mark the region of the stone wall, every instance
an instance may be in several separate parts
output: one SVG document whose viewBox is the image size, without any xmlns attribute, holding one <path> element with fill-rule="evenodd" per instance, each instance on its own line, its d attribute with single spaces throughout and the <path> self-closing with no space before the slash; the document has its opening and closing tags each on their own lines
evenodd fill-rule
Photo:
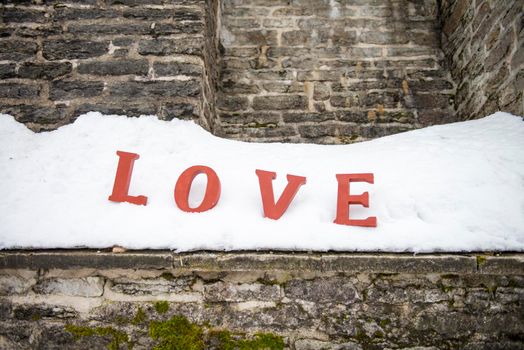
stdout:
<svg viewBox="0 0 524 350">
<path fill-rule="evenodd" d="M 240 343 L 250 349 L 425 349 L 524 349 L 524 258 L 523 254 L 482 255 L 332 254 L 278 253 L 203 253 L 173 254 L 169 252 L 130 252 L 118 254 L 90 251 L 21 252 L 5 251 L 0 253 L 0 349 L 128 349 L 150 349 L 162 343 L 165 349 L 232 349 Z M 186 340 L 183 347 L 172 347 Z"/>
<path fill-rule="evenodd" d="M 193 119 L 216 135 L 242 140 L 332 143 L 349 143 L 429 125 L 485 116 L 499 109 L 524 115 L 522 2 L 517 0 L 418 0 L 74 0 L 8 0 L 0 2 L 0 112 L 11 114 L 35 131 L 50 130 L 73 121 L 80 114 L 91 110 L 133 116 L 156 114 L 162 119 Z"/>
<path fill-rule="evenodd" d="M 469 119 L 482 117 L 499 110 L 510 112 L 520 116 L 524 114 L 524 2 L 516 0 L 479 0 L 473 1 L 451 0 L 442 0 L 441 5 L 443 28 L 443 49 L 451 64 L 451 73 L 458 86 L 457 93 L 455 99 L 458 119 Z"/>
<path fill-rule="evenodd" d="M 164 0 L 143 1 L 139 0 L 66 0 L 62 1 L 2 1 L 0 15 L 3 21 L 0 31 L 0 96 L 1 112 L 11 114 L 34 130 L 47 130 L 71 122 L 79 114 L 94 110 L 109 114 L 124 114 L 130 116 L 145 114 L 155 114 L 168 121 L 173 118 L 194 119 L 206 127 L 214 112 L 214 86 L 208 86 L 214 75 L 206 72 L 205 60 L 217 56 L 205 50 L 216 35 L 216 26 L 205 18 L 216 16 L 204 0 L 180 0 L 175 2 Z"/>
<path fill-rule="evenodd" d="M 428 125 L 454 121 L 453 105 L 454 85 L 442 60 L 437 5 L 435 0 L 410 1 L 406 0 L 377 1 L 371 0 L 223 0 L 220 40 L 225 50 L 222 58 L 219 112 L 224 136 L 245 139 L 331 143 L 346 143 L 390 134 Z"/>
</svg>

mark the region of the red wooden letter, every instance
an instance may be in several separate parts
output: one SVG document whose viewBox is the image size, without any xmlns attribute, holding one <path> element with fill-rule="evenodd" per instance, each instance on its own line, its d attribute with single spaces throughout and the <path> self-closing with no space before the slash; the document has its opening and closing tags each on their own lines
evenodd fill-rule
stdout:
<svg viewBox="0 0 524 350">
<path fill-rule="evenodd" d="M 107 198 L 111 201 L 118 202 L 126 202 L 139 205 L 147 205 L 147 197 L 142 195 L 138 196 L 130 196 L 128 193 L 133 169 L 134 161 L 139 159 L 139 154 L 131 153 L 120 151 L 116 151 L 117 155 L 119 156 L 119 160 L 112 194 Z"/>
<path fill-rule="evenodd" d="M 349 205 L 358 204 L 368 208 L 369 206 L 369 195 L 367 191 L 360 195 L 350 195 L 350 182 L 365 182 L 373 184 L 374 182 L 374 175 L 370 173 L 364 174 L 337 174 L 336 176 L 338 183 L 338 189 L 337 212 L 334 223 L 344 225 L 356 226 L 375 227 L 377 226 L 377 222 L 376 217 L 370 217 L 362 220 L 350 219 L 349 214 Z"/>
<path fill-rule="evenodd" d="M 300 187 L 306 183 L 306 177 L 291 175 L 287 175 L 288 184 L 286 186 L 281 196 L 276 204 L 275 203 L 272 180 L 276 178 L 276 173 L 257 169 L 256 174 L 259 179 L 259 183 L 263 205 L 264 213 L 264 217 L 277 220 L 284 214 Z"/>
<path fill-rule="evenodd" d="M 211 209 L 218 203 L 221 192 L 221 187 L 219 179 L 215 171 L 207 166 L 192 166 L 182 173 L 177 181 L 174 192 L 175 201 L 177 205 L 182 211 L 189 212 L 203 212 Z M 207 184 L 204 198 L 200 206 L 193 208 L 190 207 L 188 202 L 191 185 L 195 177 L 203 172 L 207 177 Z"/>
</svg>

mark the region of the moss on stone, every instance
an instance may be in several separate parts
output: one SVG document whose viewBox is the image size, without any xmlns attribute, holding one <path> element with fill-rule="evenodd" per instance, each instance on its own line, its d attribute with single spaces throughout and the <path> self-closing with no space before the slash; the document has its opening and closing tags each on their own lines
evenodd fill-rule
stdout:
<svg viewBox="0 0 524 350">
<path fill-rule="evenodd" d="M 158 301 L 154 303 L 154 307 L 157 312 L 157 313 L 162 314 L 166 313 L 169 309 L 169 303 L 166 301 Z"/>
<path fill-rule="evenodd" d="M 34 313 L 31 317 L 31 320 L 34 321 L 39 321 L 42 317 L 42 315 L 38 312 Z"/>
<path fill-rule="evenodd" d="M 380 327 L 383 328 L 389 325 L 392 322 L 388 319 L 381 319 L 379 322 Z"/>
<path fill-rule="evenodd" d="M 285 345 L 282 337 L 267 333 L 256 333 L 253 337 L 248 339 L 243 335 L 230 333 L 229 331 L 224 330 L 218 332 L 214 335 L 218 340 L 218 344 L 217 349 L 220 350 L 283 350 Z"/>
<path fill-rule="evenodd" d="M 75 338 L 77 340 L 83 337 L 88 337 L 97 335 L 104 337 L 111 337 L 111 340 L 107 348 L 109 350 L 119 350 L 121 345 L 126 344 L 128 349 L 132 349 L 133 345 L 129 340 L 127 333 L 117 330 L 112 327 L 97 327 L 95 328 L 83 326 L 78 326 L 70 324 L 65 325 L 65 330 L 73 335 Z"/>
<path fill-rule="evenodd" d="M 138 325 L 143 324 L 147 322 L 147 318 L 145 313 L 141 307 L 139 306 L 137 311 L 134 317 L 131 321 L 132 324 L 134 325 Z"/>
<path fill-rule="evenodd" d="M 204 349 L 203 332 L 202 328 L 195 324 L 191 323 L 183 316 L 173 316 L 170 320 L 164 321 L 151 321 L 149 328 L 149 335 L 155 340 L 161 340 L 153 349 L 156 350 L 200 350 Z"/>
<path fill-rule="evenodd" d="M 477 255 L 479 256 L 476 256 L 477 268 L 478 268 L 483 265 L 486 261 L 486 257 L 481 255 Z"/>
<path fill-rule="evenodd" d="M 175 277 L 172 273 L 168 272 L 165 272 L 161 274 L 160 277 L 164 279 L 170 281 L 172 281 L 176 278 Z"/>
</svg>

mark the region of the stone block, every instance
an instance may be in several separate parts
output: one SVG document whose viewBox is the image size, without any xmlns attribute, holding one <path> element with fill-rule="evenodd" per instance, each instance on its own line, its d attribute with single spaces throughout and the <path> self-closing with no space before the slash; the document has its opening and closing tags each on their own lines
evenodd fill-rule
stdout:
<svg viewBox="0 0 524 350">
<path fill-rule="evenodd" d="M 40 63 L 36 63 L 26 62 L 19 67 L 18 74 L 21 78 L 32 79 L 37 79 L 50 80 L 67 75 L 72 72 L 72 64 L 69 62 L 60 62 Z"/>
<path fill-rule="evenodd" d="M 109 95 L 113 97 L 121 96 L 127 99 L 140 97 L 157 98 L 161 96 L 164 97 L 195 97 L 200 95 L 201 91 L 201 86 L 199 80 L 192 79 L 190 80 L 151 81 L 146 81 L 142 82 L 138 81 L 118 82 L 111 83 L 109 87 Z"/>
<path fill-rule="evenodd" d="M 342 255 L 326 255 L 322 256 L 322 267 L 323 271 L 343 272 L 366 272 L 370 273 L 374 272 L 381 273 L 472 273 L 476 272 L 476 258 L 471 256 L 449 255 L 418 255 L 414 256 L 406 255 L 396 255 L 382 254 L 377 256 L 371 255 Z"/>
<path fill-rule="evenodd" d="M 138 117 L 142 115 L 154 115 L 158 113 L 158 103 L 155 103 L 143 101 L 137 104 L 130 101 L 118 101 L 114 103 L 83 103 L 78 105 L 73 112 L 73 117 L 76 117 L 82 114 L 94 111 L 109 115 L 123 115 L 131 117 Z"/>
<path fill-rule="evenodd" d="M 43 23 L 47 21 L 46 12 L 39 10 L 23 7 L 3 7 L 2 10 L 2 19 L 4 23 Z"/>
<path fill-rule="evenodd" d="M 256 283 L 252 284 L 236 284 L 228 282 L 219 282 L 204 285 L 204 299 L 209 302 L 235 302 L 258 301 L 277 301 L 281 299 L 280 286 L 278 285 L 268 285 Z"/>
<path fill-rule="evenodd" d="M 197 76 L 201 76 L 203 72 L 202 66 L 198 65 L 189 63 L 177 62 L 166 62 L 168 63 L 161 62 L 157 62 L 153 65 L 154 71 L 156 76 L 173 76 L 178 75 Z"/>
<path fill-rule="evenodd" d="M 225 111 L 242 111 L 247 109 L 249 105 L 249 101 L 247 97 L 239 96 L 222 96 L 218 98 L 217 107 Z"/>
<path fill-rule="evenodd" d="M 33 41 L 9 40 L 0 41 L 0 60 L 7 60 L 18 61 L 35 57 L 38 49 L 37 43 Z"/>
<path fill-rule="evenodd" d="M 16 65 L 17 64 L 11 63 L 9 64 L 0 64 L 0 79 L 7 79 L 16 77 L 16 71 L 15 73 Z"/>
<path fill-rule="evenodd" d="M 4 83 L 0 85 L 0 98 L 22 99 L 33 98 L 37 98 L 41 90 L 39 85 L 33 84 L 11 83 Z"/>
<path fill-rule="evenodd" d="M 68 100 L 78 98 L 86 98 L 93 97 L 101 95 L 104 88 L 104 83 L 99 81 L 74 81 L 60 80 L 52 82 L 50 86 L 49 97 L 52 100 Z"/>
<path fill-rule="evenodd" d="M 284 293 L 286 298 L 293 299 L 297 299 L 309 301 L 316 303 L 332 303 L 347 304 L 356 302 L 359 298 L 355 286 L 346 279 L 342 278 L 333 277 L 331 278 L 318 278 L 311 280 L 293 280 L 286 283 L 284 287 Z"/>
<path fill-rule="evenodd" d="M 338 128 L 336 124 L 317 124 L 313 125 L 298 125 L 298 131 L 301 136 L 305 138 L 316 138 L 328 136 L 336 136 Z"/>
<path fill-rule="evenodd" d="M 279 95 L 277 96 L 258 96 L 254 97 L 253 102 L 253 109 L 258 110 L 278 110 L 301 109 L 305 109 L 308 104 L 308 100 L 306 96 L 296 95 Z"/>
<path fill-rule="evenodd" d="M 115 254 L 113 253 L 98 253 L 86 251 L 69 251 L 65 252 L 35 252 L 31 253 L 19 252 L 0 252 L 0 268 L 45 269 L 67 269 L 83 268 L 128 269 L 153 269 L 170 268 L 172 265 L 172 255 L 168 252 L 148 252 L 144 253 L 132 252 Z"/>
<path fill-rule="evenodd" d="M 140 40 L 138 48 L 138 53 L 141 55 L 150 55 L 167 56 L 175 54 L 201 55 L 203 48 L 203 42 L 201 38 L 172 38 L 168 39 Z"/>
<path fill-rule="evenodd" d="M 118 12 L 112 9 L 108 9 L 96 8 L 92 7 L 84 8 L 64 7 L 58 6 L 54 8 L 53 19 L 61 21 L 91 20 L 96 19 L 105 19 L 114 18 L 119 16 Z"/>
<path fill-rule="evenodd" d="M 194 105 L 187 103 L 173 103 L 169 102 L 161 105 L 161 119 L 165 120 L 182 119 L 186 120 L 195 118 L 198 114 L 198 109 Z"/>
<path fill-rule="evenodd" d="M 75 40 L 45 40 L 43 43 L 43 56 L 48 60 L 77 59 L 83 59 L 97 57 L 101 56 L 107 53 L 109 48 L 109 41 L 94 41 L 73 39 Z"/>
<path fill-rule="evenodd" d="M 14 275 L 9 275 L 0 275 L 0 295 L 4 296 L 16 294 L 23 294 L 28 292 L 31 287 L 35 284 L 36 280 L 31 278 L 29 279 Z"/>
<path fill-rule="evenodd" d="M 477 260 L 479 272 L 486 274 L 516 275 L 520 275 L 524 274 L 524 257 L 520 255 L 514 255 L 490 256 L 478 255 Z"/>
<path fill-rule="evenodd" d="M 112 280 L 109 288 L 114 292 L 128 295 L 139 296 L 149 295 L 151 296 L 167 294 L 187 292 L 191 290 L 191 286 L 196 280 L 192 277 L 173 277 L 169 276 L 167 279 L 162 277 L 155 279 L 139 279 L 121 278 Z"/>
<path fill-rule="evenodd" d="M 104 291 L 104 279 L 99 277 L 88 277 L 84 278 L 56 278 L 39 280 L 37 284 L 33 288 L 34 292 L 40 294 L 46 294 L 88 297 L 98 297 L 102 295 Z"/>
<path fill-rule="evenodd" d="M 77 69 L 79 74 L 87 74 L 101 76 L 135 75 L 141 76 L 145 76 L 148 74 L 149 64 L 147 60 L 141 59 L 143 60 L 124 60 L 104 61 L 80 62 Z"/>
<path fill-rule="evenodd" d="M 192 254 L 187 254 L 175 255 L 174 260 L 174 267 L 183 269 L 219 271 L 243 271 L 258 270 L 267 271 L 265 270 L 302 271 L 309 270 L 316 271 L 320 269 L 320 258 L 314 255 L 298 254 L 288 255 L 290 254 L 266 254 L 246 253 L 242 254 L 210 253 L 196 253 Z"/>
</svg>

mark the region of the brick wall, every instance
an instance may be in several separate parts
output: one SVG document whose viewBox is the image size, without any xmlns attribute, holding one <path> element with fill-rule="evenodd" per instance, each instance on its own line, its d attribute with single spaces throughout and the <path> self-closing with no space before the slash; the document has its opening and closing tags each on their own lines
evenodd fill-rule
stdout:
<svg viewBox="0 0 524 350">
<path fill-rule="evenodd" d="M 233 338 L 249 339 L 261 331 L 274 339 L 271 347 L 250 345 L 242 349 L 261 350 L 293 349 L 298 350 L 340 349 L 361 350 L 390 349 L 420 350 L 455 349 L 467 350 L 521 349 L 524 336 L 524 257 L 520 254 L 495 256 L 471 255 L 339 254 L 266 253 L 205 253 L 173 254 L 169 252 L 131 252 L 116 254 L 89 251 L 63 252 L 0 252 L 0 349 L 131 349 L 179 349 L 234 349 L 223 344 L 228 333 Z M 172 339 L 169 334 L 187 341 L 184 346 L 164 345 Z M 183 316 L 194 325 L 182 327 L 170 318 Z M 160 325 L 165 332 L 157 332 Z"/>
<path fill-rule="evenodd" d="M 469 119 L 482 117 L 499 110 L 510 112 L 520 116 L 524 115 L 524 5 L 523 1 L 503 0 L 481 0 L 471 1 L 443 0 L 441 6 L 443 29 L 443 48 L 451 64 L 451 72 L 458 85 L 456 100 L 457 118 L 462 119 Z"/>
<path fill-rule="evenodd" d="M 207 6 L 205 0 L 182 0 L 176 1 L 152 0 L 148 1 L 132 0 L 83 1 L 67 0 L 63 1 L 2 1 L 0 12 L 3 21 L 0 34 L 0 96 L 1 112 L 11 114 L 34 130 L 47 130 L 71 122 L 78 115 L 91 110 L 133 116 L 144 114 L 155 114 L 168 121 L 173 118 L 195 119 L 210 129 L 207 121 L 214 113 L 204 101 L 214 102 L 214 92 L 209 86 L 204 60 L 215 55 L 204 49 L 205 38 L 213 38 L 207 31 L 217 32 L 212 21 L 207 21 L 206 17 L 212 16 L 212 6 Z"/>
<path fill-rule="evenodd" d="M 437 6 L 435 0 L 413 1 L 404 0 L 384 1 L 345 0 L 341 1 L 315 0 L 223 0 L 220 42 L 224 47 L 221 68 L 219 111 L 224 136 L 245 139 L 279 140 L 324 143 L 344 143 L 391 134 L 427 125 L 454 121 L 453 105 L 454 85 L 442 59 Z"/>
</svg>

